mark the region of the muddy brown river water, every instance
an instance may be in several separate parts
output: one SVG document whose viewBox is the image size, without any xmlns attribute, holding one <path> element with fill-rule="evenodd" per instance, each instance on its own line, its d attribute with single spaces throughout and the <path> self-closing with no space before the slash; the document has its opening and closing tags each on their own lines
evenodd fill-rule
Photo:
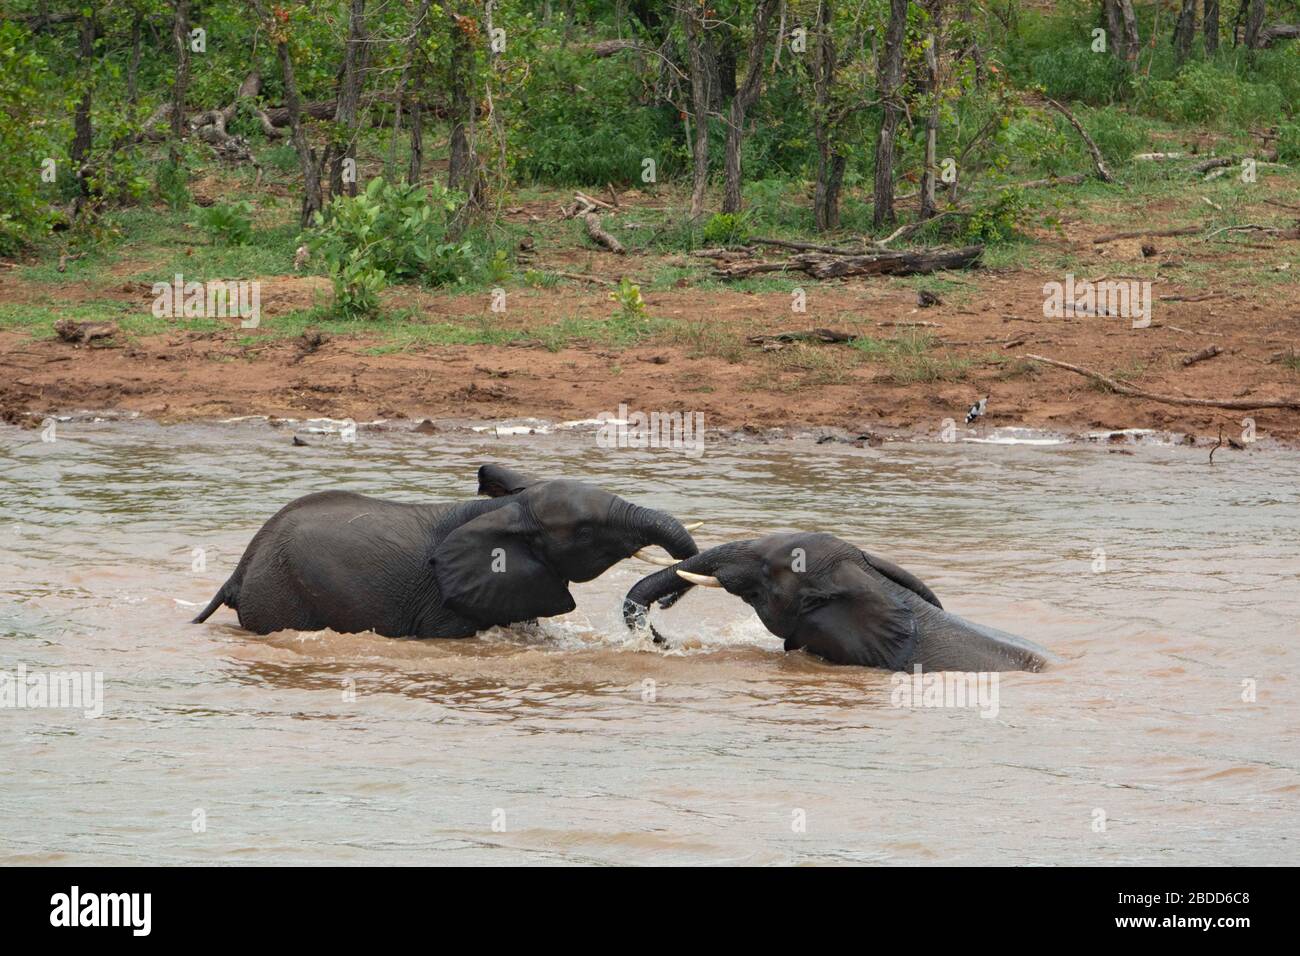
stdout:
<svg viewBox="0 0 1300 956">
<path fill-rule="evenodd" d="M 534 435 L 360 431 L 352 444 L 322 434 L 291 448 L 289 431 L 259 422 L 198 425 L 66 421 L 51 444 L 35 433 L 0 425 L 0 672 L 90 671 L 103 675 L 103 714 L 33 706 L 0 708 L 0 863 L 517 863 L 1300 864 L 1300 453 L 1275 448 L 1219 455 L 1211 468 L 1202 449 L 1137 444 L 1118 454 L 1097 445 L 891 444 L 868 450 L 809 442 L 710 442 L 703 456 L 599 449 L 590 433 Z M 915 571 L 957 614 L 1034 639 L 1065 659 L 1044 674 L 1001 674 L 996 707 L 899 707 L 892 675 L 789 655 L 736 597 L 699 589 L 653 619 L 673 640 L 666 651 L 623 628 L 621 596 L 650 567 L 630 561 L 575 589 L 575 613 L 462 641 L 419 642 L 325 632 L 251 636 L 225 608 L 204 626 L 185 623 L 226 578 L 256 528 L 289 499 L 333 487 L 408 500 L 470 498 L 481 461 L 497 461 L 541 475 L 585 478 L 636 501 L 709 522 L 695 534 L 702 548 L 729 538 L 811 528 L 832 531 Z"/>
</svg>

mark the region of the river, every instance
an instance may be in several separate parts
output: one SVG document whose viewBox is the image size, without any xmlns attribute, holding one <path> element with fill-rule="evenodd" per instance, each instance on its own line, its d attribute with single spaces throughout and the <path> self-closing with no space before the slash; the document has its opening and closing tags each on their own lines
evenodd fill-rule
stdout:
<svg viewBox="0 0 1300 956">
<path fill-rule="evenodd" d="M 89 671 L 103 675 L 102 716 L 46 707 L 0 708 L 0 862 L 130 864 L 521 863 L 1300 864 L 1300 453 L 1282 448 L 1207 452 L 1169 444 L 892 444 L 863 449 L 808 440 L 709 442 L 702 456 L 598 448 L 590 432 L 523 434 L 360 429 L 353 443 L 323 432 L 294 448 L 289 430 L 258 421 L 177 425 L 80 419 L 59 423 L 55 439 L 0 425 L 0 672 Z M 341 488 L 404 500 L 465 499 L 484 460 L 549 477 L 583 478 L 635 501 L 708 523 L 695 533 L 699 545 L 801 528 L 830 531 L 913 570 L 957 614 L 1036 640 L 1063 659 L 1046 672 L 1000 674 L 997 707 L 898 707 L 892 675 L 788 654 L 736 597 L 700 588 L 652 620 L 672 638 L 666 650 L 624 630 L 620 598 L 651 567 L 631 560 L 574 589 L 578 610 L 532 627 L 497 629 L 471 640 L 422 642 L 326 632 L 252 636 L 223 608 L 205 626 L 186 623 L 225 580 L 255 530 L 283 504 L 307 492 Z"/>
</svg>

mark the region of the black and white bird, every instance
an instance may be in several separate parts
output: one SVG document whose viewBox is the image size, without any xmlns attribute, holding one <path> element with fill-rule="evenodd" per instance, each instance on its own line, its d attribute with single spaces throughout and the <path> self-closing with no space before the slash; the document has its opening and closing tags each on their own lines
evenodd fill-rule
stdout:
<svg viewBox="0 0 1300 956">
<path fill-rule="evenodd" d="M 985 396 L 970 406 L 965 419 L 966 424 L 969 425 L 977 419 L 985 414 L 988 400 L 988 396 Z"/>
</svg>

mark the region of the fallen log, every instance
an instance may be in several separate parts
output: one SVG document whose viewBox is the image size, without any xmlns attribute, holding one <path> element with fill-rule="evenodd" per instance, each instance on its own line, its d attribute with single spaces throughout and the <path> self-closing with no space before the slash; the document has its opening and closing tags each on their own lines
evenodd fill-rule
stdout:
<svg viewBox="0 0 1300 956">
<path fill-rule="evenodd" d="M 1092 239 L 1095 245 L 1122 239 L 1150 237 L 1168 237 L 1197 234 L 1201 231 L 1201 227 L 1194 226 L 1169 229 L 1147 229 L 1106 234 Z"/>
<path fill-rule="evenodd" d="M 1209 159 L 1195 164 L 1191 167 L 1192 171 L 1199 174 L 1205 173 L 1213 169 L 1228 167 L 1240 163 L 1240 157 L 1228 156 Z"/>
<path fill-rule="evenodd" d="M 823 279 L 857 275 L 903 275 L 926 274 L 941 270 L 972 268 L 982 256 L 983 246 L 973 245 L 953 250 L 939 250 L 882 252 L 865 255 L 837 256 L 833 257 L 820 254 L 805 254 L 793 257 L 791 261 L 814 278 Z"/>
<path fill-rule="evenodd" d="M 756 237 L 752 237 L 747 241 L 757 244 L 800 251 L 812 251 L 838 255 L 846 255 L 865 254 L 869 251 L 865 247 L 849 248 L 838 247 L 803 241 L 791 241 Z"/>
<path fill-rule="evenodd" d="M 1199 362 L 1215 357 L 1222 354 L 1222 349 L 1216 345 L 1211 345 L 1191 355 L 1186 356 L 1182 360 L 1182 366 L 1187 367 Z"/>
<path fill-rule="evenodd" d="M 1118 394 L 1141 398 L 1166 404 L 1202 407 L 1212 407 L 1236 410 L 1245 410 L 1271 408 L 1300 409 L 1300 399 L 1285 399 L 1273 401 L 1202 399 L 1158 394 L 1126 385 L 1091 370 L 1034 354 L 1026 354 L 1024 357 L 1038 362 L 1060 368 L 1099 382 Z"/>
<path fill-rule="evenodd" d="M 611 286 L 615 284 L 612 280 L 590 275 L 550 270 L 550 274 L 554 275 L 560 278 L 600 285 Z"/>
<path fill-rule="evenodd" d="M 99 339 L 110 339 L 118 332 L 118 326 L 112 322 L 79 322 L 69 319 L 61 319 L 54 323 L 54 331 L 61 340 L 74 344 L 89 344 Z"/>
<path fill-rule="evenodd" d="M 983 254 L 983 246 L 975 245 L 951 250 L 881 251 L 866 254 L 838 255 L 811 252 L 797 255 L 785 262 L 740 263 L 729 267 L 718 266 L 714 271 L 715 276 L 726 279 L 743 278 L 763 273 L 799 270 L 818 280 L 859 275 L 915 275 L 950 269 L 974 268 Z"/>
<path fill-rule="evenodd" d="M 812 330 L 783 332 L 766 335 L 755 335 L 747 337 L 748 343 L 761 345 L 775 342 L 780 343 L 791 343 L 801 341 L 817 341 L 827 343 L 844 343 L 854 341 L 858 336 L 852 333 L 826 328 L 817 328 Z"/>
<path fill-rule="evenodd" d="M 776 272 L 785 272 L 798 267 L 789 262 L 756 262 L 724 268 L 720 266 L 714 269 L 713 276 L 724 279 L 743 278 L 755 275 Z"/>
<path fill-rule="evenodd" d="M 599 215 L 593 212 L 588 212 L 584 218 L 587 235 L 596 243 L 614 254 L 621 255 L 625 254 L 625 249 L 617 239 L 602 228 Z"/>
<path fill-rule="evenodd" d="M 1258 40 L 1259 49 L 1267 47 L 1277 40 L 1300 38 L 1300 25 L 1276 24 L 1265 28 L 1260 32 Z"/>
</svg>

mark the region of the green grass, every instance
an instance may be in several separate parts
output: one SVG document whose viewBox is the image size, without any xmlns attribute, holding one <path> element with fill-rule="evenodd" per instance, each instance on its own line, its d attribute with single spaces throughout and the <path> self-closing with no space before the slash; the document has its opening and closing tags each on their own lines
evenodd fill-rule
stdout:
<svg viewBox="0 0 1300 956">
<path fill-rule="evenodd" d="M 51 305 L 29 304 L 22 305 L 0 304 L 0 329 L 26 332 L 31 338 L 48 338 L 54 336 L 54 323 L 62 318 L 82 322 L 116 322 L 128 339 L 165 333 L 174 330 L 197 331 L 215 331 L 230 327 L 228 323 L 219 319 L 193 318 L 184 319 L 158 318 L 153 315 L 147 302 L 135 303 L 115 301 L 91 301 L 79 303 Z"/>
<path fill-rule="evenodd" d="M 885 339 L 864 337 L 853 340 L 851 347 L 872 361 L 884 364 L 888 371 L 888 379 L 897 384 L 927 383 L 942 381 L 963 381 L 974 364 L 972 360 L 945 352 L 934 355 L 935 337 L 927 331 L 915 331 Z"/>
</svg>

